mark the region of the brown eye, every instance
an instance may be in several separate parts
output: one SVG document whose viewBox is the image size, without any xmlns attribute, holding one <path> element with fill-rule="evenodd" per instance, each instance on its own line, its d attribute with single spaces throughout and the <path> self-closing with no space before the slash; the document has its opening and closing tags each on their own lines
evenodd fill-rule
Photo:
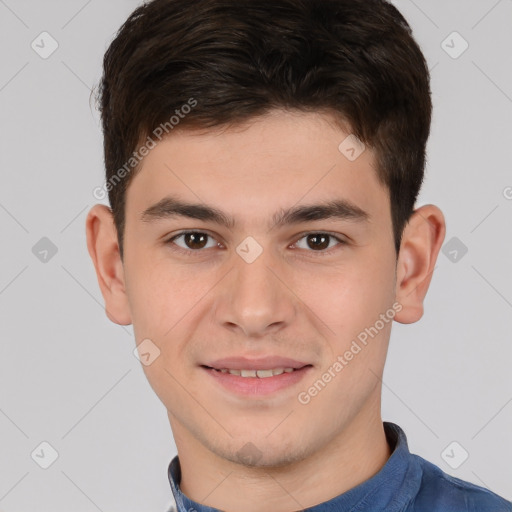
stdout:
<svg viewBox="0 0 512 512">
<path fill-rule="evenodd" d="M 217 246 L 218 244 L 215 239 L 206 233 L 202 232 L 185 232 L 175 236 L 169 240 L 169 243 L 177 245 L 181 249 L 191 251 L 199 251 L 203 249 Z M 208 247 L 208 239 L 211 239 L 210 245 Z M 176 242 L 181 238 L 181 244 Z"/>
<path fill-rule="evenodd" d="M 303 236 L 295 245 L 301 249 L 304 249 L 310 252 L 328 252 L 327 249 L 331 248 L 337 245 L 344 245 L 346 242 L 339 238 L 333 235 L 326 233 L 311 233 Z M 305 244 L 301 245 L 298 243 L 305 239 Z M 338 242 L 338 244 L 331 244 L 332 240 Z"/>
<path fill-rule="evenodd" d="M 326 249 L 329 245 L 329 236 L 322 234 L 316 234 L 312 235 L 307 235 L 307 243 L 310 248 L 317 250 L 322 250 Z"/>
<path fill-rule="evenodd" d="M 188 233 L 184 235 L 184 241 L 188 248 L 193 249 L 203 249 L 206 244 L 207 239 L 207 235 L 199 233 Z"/>
</svg>

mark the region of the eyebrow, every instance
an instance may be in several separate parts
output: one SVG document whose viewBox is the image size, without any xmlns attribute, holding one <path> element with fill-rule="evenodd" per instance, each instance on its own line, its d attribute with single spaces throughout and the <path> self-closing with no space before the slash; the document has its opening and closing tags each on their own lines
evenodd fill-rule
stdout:
<svg viewBox="0 0 512 512">
<path fill-rule="evenodd" d="M 370 214 L 346 199 L 336 199 L 322 203 L 302 205 L 280 210 L 273 215 L 270 223 L 269 230 L 279 227 L 307 222 L 330 219 L 348 220 L 362 222 L 370 221 Z M 142 222 L 151 222 L 162 219 L 181 217 L 212 222 L 231 229 L 236 225 L 235 219 L 217 208 L 208 205 L 186 202 L 172 196 L 167 196 L 145 210 L 141 215 Z"/>
</svg>

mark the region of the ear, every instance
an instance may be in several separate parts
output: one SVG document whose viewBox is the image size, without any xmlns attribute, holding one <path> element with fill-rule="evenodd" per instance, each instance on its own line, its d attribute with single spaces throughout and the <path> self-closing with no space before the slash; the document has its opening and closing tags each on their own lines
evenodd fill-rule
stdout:
<svg viewBox="0 0 512 512">
<path fill-rule="evenodd" d="M 433 205 L 424 205 L 414 211 L 403 232 L 397 265 L 396 300 L 402 305 L 402 309 L 395 315 L 395 320 L 403 324 L 413 323 L 419 320 L 423 314 L 423 302 L 429 287 L 437 258 L 445 236 L 446 228 L 444 217 L 440 209 Z"/>
<path fill-rule="evenodd" d="M 123 264 L 120 255 L 116 228 L 114 223 L 112 211 L 105 205 L 97 204 L 89 211 L 86 221 L 86 231 L 88 251 L 95 267 L 98 281 L 105 303 L 105 313 L 111 321 L 120 325 L 131 325 L 131 316 L 125 288 L 125 282 Z"/>
</svg>

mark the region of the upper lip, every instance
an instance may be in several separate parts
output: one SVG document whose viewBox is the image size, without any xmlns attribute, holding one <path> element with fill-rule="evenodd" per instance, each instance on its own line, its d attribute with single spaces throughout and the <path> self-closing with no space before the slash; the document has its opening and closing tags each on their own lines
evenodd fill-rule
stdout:
<svg viewBox="0 0 512 512">
<path fill-rule="evenodd" d="M 232 370 L 236 369 L 259 370 L 281 368 L 291 368 L 298 369 L 310 364 L 292 359 L 276 356 L 268 356 L 263 358 L 231 357 L 219 359 L 216 360 L 204 365 L 216 369 L 225 369 Z"/>
</svg>

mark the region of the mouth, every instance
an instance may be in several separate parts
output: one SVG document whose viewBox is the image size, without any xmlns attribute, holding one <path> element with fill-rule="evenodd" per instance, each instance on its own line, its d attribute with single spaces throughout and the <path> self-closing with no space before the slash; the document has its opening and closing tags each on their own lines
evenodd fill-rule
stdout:
<svg viewBox="0 0 512 512">
<path fill-rule="evenodd" d="M 312 365 L 305 365 L 300 368 L 286 367 L 282 367 L 256 370 L 252 369 L 235 369 L 223 368 L 219 369 L 203 365 L 204 368 L 218 372 L 223 374 L 227 374 L 239 376 L 243 378 L 259 378 L 261 379 L 268 378 L 280 375 L 284 373 L 291 373 Z"/>
<path fill-rule="evenodd" d="M 257 360 L 242 358 L 217 360 L 209 364 L 199 365 L 220 387 L 233 394 L 245 397 L 262 397 L 266 395 L 274 394 L 297 385 L 313 368 L 312 364 L 281 358 L 268 358 Z"/>
</svg>

